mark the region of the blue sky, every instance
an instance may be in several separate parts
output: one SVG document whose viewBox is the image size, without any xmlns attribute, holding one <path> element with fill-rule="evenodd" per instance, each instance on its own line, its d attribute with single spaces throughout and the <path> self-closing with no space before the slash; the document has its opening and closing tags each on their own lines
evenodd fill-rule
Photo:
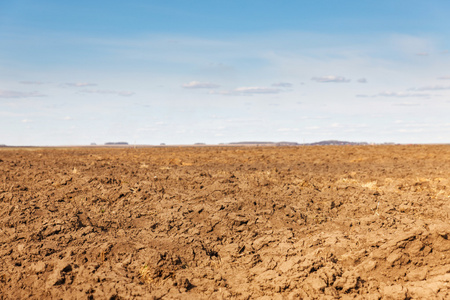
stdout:
<svg viewBox="0 0 450 300">
<path fill-rule="evenodd" d="M 312 142 L 329 139 L 375 142 L 424 143 L 450 143 L 450 36 L 449 1 L 132 1 L 14 1 L 0 0 L 0 144 L 17 145 L 80 145 L 118 141 L 140 144 L 187 144 L 202 142 L 213 144 L 247 140 Z"/>
</svg>

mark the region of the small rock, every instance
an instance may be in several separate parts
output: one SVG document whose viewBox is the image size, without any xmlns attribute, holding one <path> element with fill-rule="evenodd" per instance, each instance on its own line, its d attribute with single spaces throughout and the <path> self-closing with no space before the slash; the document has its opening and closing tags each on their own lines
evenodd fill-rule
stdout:
<svg viewBox="0 0 450 300">
<path fill-rule="evenodd" d="M 408 294 L 414 299 L 435 299 L 436 297 L 436 293 L 431 289 L 427 286 L 411 286 L 413 287 L 408 287 Z"/>
<path fill-rule="evenodd" d="M 44 272 L 46 267 L 46 263 L 45 263 L 41 261 L 39 262 L 38 262 L 32 265 L 31 268 L 34 272 L 38 274 Z"/>
<path fill-rule="evenodd" d="M 398 252 L 394 252 L 389 255 L 386 260 L 389 264 L 393 265 L 402 258 L 402 254 L 399 250 Z"/>
<path fill-rule="evenodd" d="M 404 287 L 400 285 L 393 285 L 389 286 L 386 286 L 383 290 L 384 297 L 383 298 L 387 299 L 398 300 L 402 300 L 407 299 L 407 289 Z"/>
<path fill-rule="evenodd" d="M 377 262 L 372 260 L 368 261 L 370 262 L 365 263 L 363 267 L 366 272 L 370 272 L 376 268 L 377 264 Z"/>
<path fill-rule="evenodd" d="M 296 257 L 294 257 L 284 262 L 279 265 L 279 270 L 284 273 L 285 273 L 293 269 L 299 262 L 300 258 Z"/>
<path fill-rule="evenodd" d="M 65 278 L 63 274 L 58 270 L 55 270 L 54 272 L 50 274 L 46 281 L 46 287 L 49 288 L 59 285 L 64 284 L 65 280 Z"/>
<path fill-rule="evenodd" d="M 321 278 L 317 277 L 309 277 L 307 281 L 308 283 L 314 290 L 319 291 L 323 291 L 327 286 L 326 282 Z"/>
<path fill-rule="evenodd" d="M 428 272 L 427 268 L 421 268 L 423 269 L 418 269 L 410 271 L 407 275 L 406 278 L 410 281 L 421 281 L 425 279 Z"/>
<path fill-rule="evenodd" d="M 334 283 L 334 287 L 343 291 L 344 292 L 346 292 L 357 287 L 358 285 L 359 280 L 359 276 L 348 271 L 344 273 L 342 277 L 338 278 Z"/>
</svg>

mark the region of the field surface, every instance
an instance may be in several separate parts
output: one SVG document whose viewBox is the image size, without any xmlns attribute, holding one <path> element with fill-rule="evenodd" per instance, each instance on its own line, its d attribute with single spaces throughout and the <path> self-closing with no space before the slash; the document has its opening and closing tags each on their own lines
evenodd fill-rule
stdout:
<svg viewBox="0 0 450 300">
<path fill-rule="evenodd" d="M 354 299 L 450 299 L 450 146 L 411 146 L 241 147 L 93 148 L 37 148 L 17 149 L 5 148 L 0 150 L 0 299 Z"/>
</svg>

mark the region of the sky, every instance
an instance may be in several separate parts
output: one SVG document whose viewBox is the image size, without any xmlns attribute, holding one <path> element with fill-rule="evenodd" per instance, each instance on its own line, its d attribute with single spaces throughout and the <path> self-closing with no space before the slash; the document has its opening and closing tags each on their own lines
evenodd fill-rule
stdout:
<svg viewBox="0 0 450 300">
<path fill-rule="evenodd" d="M 450 0 L 378 0 L 341 1 L 333 0 L 297 1 L 239 0 L 218 1 L 152 0 L 108 1 L 0 0 L 0 144 L 44 146 L 102 144 L 107 142 L 158 145 L 205 143 L 212 144 L 246 141 L 288 141 L 306 143 L 332 139 L 374 143 L 450 143 Z"/>
</svg>

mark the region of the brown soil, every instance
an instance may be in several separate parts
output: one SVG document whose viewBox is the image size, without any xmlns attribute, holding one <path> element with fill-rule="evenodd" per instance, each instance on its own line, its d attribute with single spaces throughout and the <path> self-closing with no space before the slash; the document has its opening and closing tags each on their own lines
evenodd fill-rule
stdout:
<svg viewBox="0 0 450 300">
<path fill-rule="evenodd" d="M 0 299 L 132 299 L 228 299 L 340 299 L 350 298 L 373 299 L 444 299 L 450 297 L 450 227 L 448 223 L 450 195 L 450 146 L 328 146 L 324 147 L 236 147 L 130 148 L 0 149 Z"/>
</svg>

